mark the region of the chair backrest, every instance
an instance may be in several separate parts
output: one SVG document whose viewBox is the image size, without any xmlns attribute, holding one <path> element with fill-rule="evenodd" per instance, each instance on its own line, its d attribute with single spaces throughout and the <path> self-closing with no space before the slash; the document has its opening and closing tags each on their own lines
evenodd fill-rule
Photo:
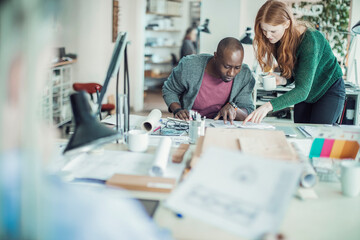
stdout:
<svg viewBox="0 0 360 240">
<path fill-rule="evenodd" d="M 100 92 L 103 86 L 97 83 L 75 83 L 73 84 L 73 88 L 75 91 L 79 91 L 83 90 L 90 94 L 96 93 L 97 91 Z"/>
</svg>

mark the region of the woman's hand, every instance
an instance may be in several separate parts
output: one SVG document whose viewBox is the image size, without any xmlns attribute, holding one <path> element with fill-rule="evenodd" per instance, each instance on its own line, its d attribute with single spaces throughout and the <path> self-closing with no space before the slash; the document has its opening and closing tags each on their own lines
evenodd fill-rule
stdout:
<svg viewBox="0 0 360 240">
<path fill-rule="evenodd" d="M 243 122 L 243 126 L 244 124 L 245 126 L 246 122 L 250 121 L 254 123 L 260 123 L 267 114 L 269 112 L 273 110 L 273 108 L 270 102 L 267 102 L 258 108 L 250 114 L 247 117 Z"/>
<path fill-rule="evenodd" d="M 283 77 L 273 72 L 270 72 L 269 75 L 274 76 L 275 76 L 276 80 L 276 85 L 286 85 L 287 81 L 286 78 Z"/>
</svg>

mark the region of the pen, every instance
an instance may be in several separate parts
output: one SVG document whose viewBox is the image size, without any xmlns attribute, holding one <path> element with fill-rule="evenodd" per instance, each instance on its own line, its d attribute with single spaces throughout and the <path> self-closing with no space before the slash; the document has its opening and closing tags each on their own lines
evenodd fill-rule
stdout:
<svg viewBox="0 0 360 240">
<path fill-rule="evenodd" d="M 158 126 L 157 128 L 152 131 L 155 132 L 161 128 L 161 126 Z"/>
<path fill-rule="evenodd" d="M 183 215 L 180 213 L 178 213 L 174 212 L 174 215 L 178 218 L 183 218 Z"/>
</svg>

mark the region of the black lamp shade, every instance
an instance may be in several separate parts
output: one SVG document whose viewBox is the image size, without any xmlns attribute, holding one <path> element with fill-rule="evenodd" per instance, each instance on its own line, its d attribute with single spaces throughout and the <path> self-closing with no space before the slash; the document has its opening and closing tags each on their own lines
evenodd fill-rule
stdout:
<svg viewBox="0 0 360 240">
<path fill-rule="evenodd" d="M 250 44 L 250 46 L 253 42 L 253 41 L 250 36 L 250 34 L 246 34 L 246 36 L 245 36 L 239 41 L 243 44 Z"/>
<path fill-rule="evenodd" d="M 352 27 L 352 31 L 356 34 L 360 34 L 360 21 L 359 21 Z"/>
<path fill-rule="evenodd" d="M 92 112 L 84 91 L 80 91 L 71 95 L 70 97 L 74 120 L 75 120 L 75 129 L 74 133 L 70 139 L 63 153 L 70 154 L 81 152 L 85 152 L 97 147 L 101 145 L 115 140 L 120 138 L 121 134 L 107 127 L 100 123 Z"/>
<path fill-rule="evenodd" d="M 253 39 L 251 37 L 251 28 L 249 27 L 247 27 L 246 31 L 246 35 L 239 41 L 243 44 L 253 44 Z"/>
</svg>

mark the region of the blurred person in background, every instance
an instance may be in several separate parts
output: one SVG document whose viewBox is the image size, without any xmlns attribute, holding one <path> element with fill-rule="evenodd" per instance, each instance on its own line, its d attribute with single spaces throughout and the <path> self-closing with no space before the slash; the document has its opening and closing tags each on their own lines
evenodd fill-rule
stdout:
<svg viewBox="0 0 360 240">
<path fill-rule="evenodd" d="M 188 55 L 195 54 L 197 53 L 197 42 L 196 44 L 197 38 L 197 28 L 195 27 L 191 27 L 187 29 L 183 40 L 180 52 L 180 58 L 181 58 Z"/>
<path fill-rule="evenodd" d="M 0 239 L 15 240 L 24 239 L 30 240 L 55 239 L 87 239 L 169 239 L 169 233 L 159 229 L 145 213 L 138 202 L 129 198 L 124 190 L 116 190 L 117 197 L 110 198 L 101 192 L 75 185 L 62 182 L 57 176 L 51 176 L 44 171 L 45 162 L 50 161 L 53 154 L 51 150 L 54 146 L 55 130 L 41 123 L 40 112 L 43 88 L 51 62 L 54 21 L 58 9 L 62 9 L 62 1 L 48 0 L 0 0 L 0 79 L 1 83 L 0 94 L 0 126 L 1 130 L 0 143 Z"/>
</svg>

